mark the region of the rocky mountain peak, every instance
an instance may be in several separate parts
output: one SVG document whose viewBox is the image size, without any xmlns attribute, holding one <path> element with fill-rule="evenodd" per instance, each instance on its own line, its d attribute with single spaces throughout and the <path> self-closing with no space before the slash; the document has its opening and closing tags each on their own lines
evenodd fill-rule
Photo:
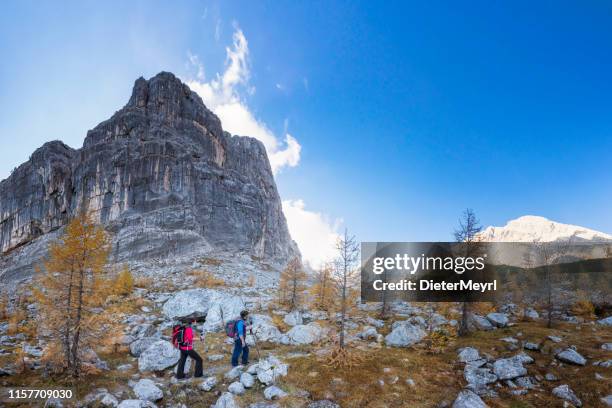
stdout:
<svg viewBox="0 0 612 408">
<path fill-rule="evenodd" d="M 490 226 L 483 230 L 480 235 L 485 241 L 492 242 L 548 242 L 572 239 L 576 241 L 588 241 L 601 242 L 612 241 L 612 235 L 590 229 L 583 227 L 556 222 L 540 216 L 526 215 L 510 221 L 504 226 L 500 227 Z"/>
<path fill-rule="evenodd" d="M 195 257 L 210 253 L 246 254 L 282 264 L 299 253 L 289 234 L 271 169 L 263 144 L 254 138 L 235 136 L 223 131 L 219 118 L 206 107 L 200 97 L 171 73 L 162 72 L 148 80 L 137 78 L 129 102 L 111 117 L 88 132 L 82 148 L 75 150 L 58 141 L 45 143 L 0 186 L 0 277 L 17 264 L 25 271 L 36 257 L 27 253 L 31 243 L 62 227 L 76 213 L 84 210 L 114 233 L 114 258 L 125 261 L 178 256 Z"/>
</svg>

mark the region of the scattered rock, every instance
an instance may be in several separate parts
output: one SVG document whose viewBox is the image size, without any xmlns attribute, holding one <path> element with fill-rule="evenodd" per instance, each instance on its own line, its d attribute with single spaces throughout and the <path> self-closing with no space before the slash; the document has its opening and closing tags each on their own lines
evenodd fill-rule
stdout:
<svg viewBox="0 0 612 408">
<path fill-rule="evenodd" d="M 116 367 L 116 370 L 124 372 L 124 371 L 128 371 L 132 369 L 133 367 L 133 365 L 128 363 L 127 364 L 123 364 Z"/>
<path fill-rule="evenodd" d="M 293 311 L 284 316 L 283 322 L 288 325 L 291 326 L 302 325 L 303 323 L 303 317 L 301 312 L 299 311 Z"/>
<path fill-rule="evenodd" d="M 486 317 L 493 325 L 497 327 L 502 328 L 507 326 L 509 322 L 508 316 L 504 313 L 489 313 Z"/>
<path fill-rule="evenodd" d="M 332 401 L 328 400 L 318 400 L 320 401 L 315 401 L 307 405 L 307 408 L 341 408 L 340 406 Z"/>
<path fill-rule="evenodd" d="M 520 387 L 527 389 L 531 389 L 535 388 L 536 384 L 536 383 L 532 377 L 526 376 L 524 377 L 520 377 L 515 379 L 516 384 Z"/>
<path fill-rule="evenodd" d="M 287 393 L 283 391 L 283 390 L 276 386 L 270 386 L 264 389 L 264 396 L 267 400 L 271 400 L 283 398 L 283 397 L 287 396 Z"/>
<path fill-rule="evenodd" d="M 557 381 L 558 379 L 558 377 L 551 373 L 547 373 L 546 375 L 545 373 L 545 379 L 548 381 Z"/>
<path fill-rule="evenodd" d="M 581 355 L 576 351 L 570 348 L 568 348 L 556 354 L 556 358 L 564 362 L 572 364 L 584 366 L 587 360 Z"/>
<path fill-rule="evenodd" d="M 163 398 L 163 393 L 161 389 L 157 387 L 153 381 L 149 379 L 141 379 L 133 386 L 133 390 L 137 397 L 142 400 L 151 401 L 157 401 Z"/>
<path fill-rule="evenodd" d="M 119 402 L 115 396 L 107 392 L 102 397 L 99 401 L 101 407 L 106 408 L 116 408 L 119 404 Z"/>
<path fill-rule="evenodd" d="M 325 330 L 315 322 L 304 325 L 297 325 L 285 334 L 281 336 L 280 342 L 283 344 L 292 345 L 298 345 L 311 344 L 320 341 L 325 334 Z"/>
<path fill-rule="evenodd" d="M 251 316 L 252 324 L 252 330 L 258 341 L 267 341 L 277 343 L 279 342 L 282 335 L 280 331 L 273 323 L 271 317 L 261 314 L 255 314 Z M 249 334 L 247 337 L 247 342 L 251 337 Z"/>
<path fill-rule="evenodd" d="M 523 345 L 524 348 L 528 350 L 535 351 L 539 351 L 540 349 L 540 348 L 539 344 L 531 342 L 524 342 Z"/>
<path fill-rule="evenodd" d="M 565 384 L 557 387 L 552 390 L 552 394 L 555 396 L 571 403 L 577 407 L 581 407 L 582 403 L 577 397 L 574 393 L 569 387 L 569 386 Z"/>
<path fill-rule="evenodd" d="M 531 308 L 527 308 L 524 313 L 524 316 L 527 318 L 534 320 L 539 319 L 539 314 L 535 309 Z"/>
<path fill-rule="evenodd" d="M 612 394 L 605 397 L 602 397 L 600 400 L 608 407 L 612 407 Z"/>
<path fill-rule="evenodd" d="M 558 343 L 562 341 L 562 338 L 557 336 L 550 335 L 546 337 L 548 338 L 548 339 L 555 343 Z"/>
<path fill-rule="evenodd" d="M 400 324 L 395 327 L 390 334 L 385 337 L 385 342 L 388 346 L 397 347 L 407 347 L 417 343 L 423 339 L 426 335 L 426 332 L 418 326 L 410 323 L 401 322 L 404 324 Z"/>
<path fill-rule="evenodd" d="M 451 408 L 487 408 L 487 406 L 477 394 L 472 391 L 468 390 L 461 390 L 458 395 Z"/>
<path fill-rule="evenodd" d="M 245 388 L 241 382 L 237 381 L 235 381 L 228 386 L 228 391 L 235 395 L 240 395 L 244 394 L 245 390 Z"/>
<path fill-rule="evenodd" d="M 216 402 L 211 408 L 240 408 L 238 404 L 236 402 L 233 394 L 229 392 L 224 392 L 219 398 Z"/>
<path fill-rule="evenodd" d="M 141 353 L 138 362 L 138 367 L 141 372 L 148 371 L 159 371 L 174 366 L 178 361 L 180 357 L 180 353 L 178 349 L 174 348 L 170 342 L 163 340 L 158 340 Z"/>
<path fill-rule="evenodd" d="M 523 364 L 530 364 L 534 362 L 534 359 L 530 356 L 527 354 L 523 352 L 520 353 L 513 357 L 514 358 L 521 362 Z"/>
<path fill-rule="evenodd" d="M 605 368 L 609 368 L 612 367 L 612 360 L 606 360 L 604 361 L 598 361 L 594 363 L 593 364 L 593 365 Z"/>
<path fill-rule="evenodd" d="M 242 373 L 240 377 L 240 381 L 245 388 L 249 388 L 253 387 L 255 381 L 252 375 L 248 373 Z"/>
<path fill-rule="evenodd" d="M 612 343 L 604 343 L 603 345 L 602 343 L 601 349 L 608 351 L 612 351 Z"/>
<path fill-rule="evenodd" d="M 224 375 L 224 378 L 228 380 L 233 380 L 239 378 L 243 371 L 244 367 L 240 365 L 239 365 L 235 367 L 234 367 L 230 370 Z"/>
<path fill-rule="evenodd" d="M 464 348 L 459 349 L 458 357 L 458 361 L 460 362 L 464 362 L 464 363 L 473 361 L 481 359 L 478 350 L 472 347 L 466 347 Z"/>
<path fill-rule="evenodd" d="M 365 320 L 367 324 L 373 326 L 378 329 L 384 327 L 385 323 L 383 320 L 375 319 L 371 317 L 368 316 Z"/>
<path fill-rule="evenodd" d="M 214 362 L 222 360 L 226 357 L 225 356 L 221 354 L 213 354 L 207 356 L 207 360 L 211 362 Z"/>
<path fill-rule="evenodd" d="M 515 357 L 510 358 L 500 359 L 493 363 L 493 370 L 495 375 L 501 380 L 512 379 L 518 377 L 523 376 L 527 374 L 527 370 L 523 366 L 521 360 Z"/>
<path fill-rule="evenodd" d="M 488 319 L 484 318 L 484 317 L 477 314 L 470 313 L 468 316 L 468 320 L 467 322 L 469 330 L 486 330 L 484 331 L 492 330 L 495 328 Z"/>
<path fill-rule="evenodd" d="M 497 376 L 491 372 L 490 368 L 480 368 L 469 365 L 466 365 L 464 369 L 464 377 L 469 384 L 480 385 L 485 385 L 497 381 Z"/>
<path fill-rule="evenodd" d="M 199 389 L 203 391 L 208 392 L 212 390 L 217 384 L 217 379 L 214 375 L 209 377 L 205 378 L 198 386 Z"/>
<path fill-rule="evenodd" d="M 129 400 L 124 400 L 116 407 L 119 408 L 156 408 L 156 406 L 153 402 L 135 399 L 127 399 Z"/>
<path fill-rule="evenodd" d="M 144 351 L 148 348 L 153 344 L 161 340 L 160 338 L 152 337 L 144 337 L 131 343 L 129 347 L 130 349 L 130 354 L 135 357 L 139 357 L 143 351 Z"/>
<path fill-rule="evenodd" d="M 606 326 L 612 326 L 612 316 L 609 316 L 603 319 L 598 320 L 597 323 L 598 324 Z"/>
</svg>

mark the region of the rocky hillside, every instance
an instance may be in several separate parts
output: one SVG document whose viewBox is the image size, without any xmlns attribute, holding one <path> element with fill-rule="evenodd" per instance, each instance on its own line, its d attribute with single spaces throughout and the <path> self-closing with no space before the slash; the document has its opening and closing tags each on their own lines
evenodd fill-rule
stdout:
<svg viewBox="0 0 612 408">
<path fill-rule="evenodd" d="M 82 148 L 75 150 L 59 141 L 48 142 L 34 152 L 28 161 L 17 168 L 9 178 L 0 183 L 0 276 L 5 280 L 26 275 L 31 269 L 31 263 L 45 252 L 46 243 L 76 212 L 87 211 L 114 233 L 113 257 L 115 261 L 192 256 L 214 253 L 241 253 L 279 264 L 299 253 L 289 234 L 264 146 L 254 138 L 231 135 L 223 131 L 220 120 L 203 103 L 200 97 L 171 73 L 163 72 L 148 80 L 140 78 L 136 81 L 129 102 L 111 117 L 88 132 Z"/>
</svg>

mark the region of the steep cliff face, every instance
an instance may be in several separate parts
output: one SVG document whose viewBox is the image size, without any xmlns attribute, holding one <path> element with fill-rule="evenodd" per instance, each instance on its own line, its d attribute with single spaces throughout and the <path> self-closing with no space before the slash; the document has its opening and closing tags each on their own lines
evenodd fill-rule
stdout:
<svg viewBox="0 0 612 408">
<path fill-rule="evenodd" d="M 7 179 L 0 183 L 0 246 L 3 256 L 45 234 L 61 227 L 78 211 L 87 211 L 114 233 L 113 254 L 116 260 L 137 259 L 219 251 L 247 253 L 265 259 L 281 262 L 299 253 L 289 234 L 280 201 L 264 146 L 256 139 L 231 135 L 223 131 L 219 119 L 205 107 L 200 97 L 170 73 L 161 73 L 147 81 L 141 78 L 136 81 L 132 95 L 127 105 L 89 132 L 81 149 L 74 150 L 60 142 L 49 142 L 39 149 Z"/>
</svg>

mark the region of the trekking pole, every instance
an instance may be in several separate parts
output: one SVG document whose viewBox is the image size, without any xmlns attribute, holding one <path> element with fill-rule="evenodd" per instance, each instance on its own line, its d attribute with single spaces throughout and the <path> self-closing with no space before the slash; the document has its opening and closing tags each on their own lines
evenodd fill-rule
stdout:
<svg viewBox="0 0 612 408">
<path fill-rule="evenodd" d="M 254 339 L 254 343 L 255 347 L 258 357 L 258 361 L 262 359 L 261 358 L 257 342 L 257 336 L 254 334 L 252 329 L 250 329 L 250 332 Z"/>
</svg>

